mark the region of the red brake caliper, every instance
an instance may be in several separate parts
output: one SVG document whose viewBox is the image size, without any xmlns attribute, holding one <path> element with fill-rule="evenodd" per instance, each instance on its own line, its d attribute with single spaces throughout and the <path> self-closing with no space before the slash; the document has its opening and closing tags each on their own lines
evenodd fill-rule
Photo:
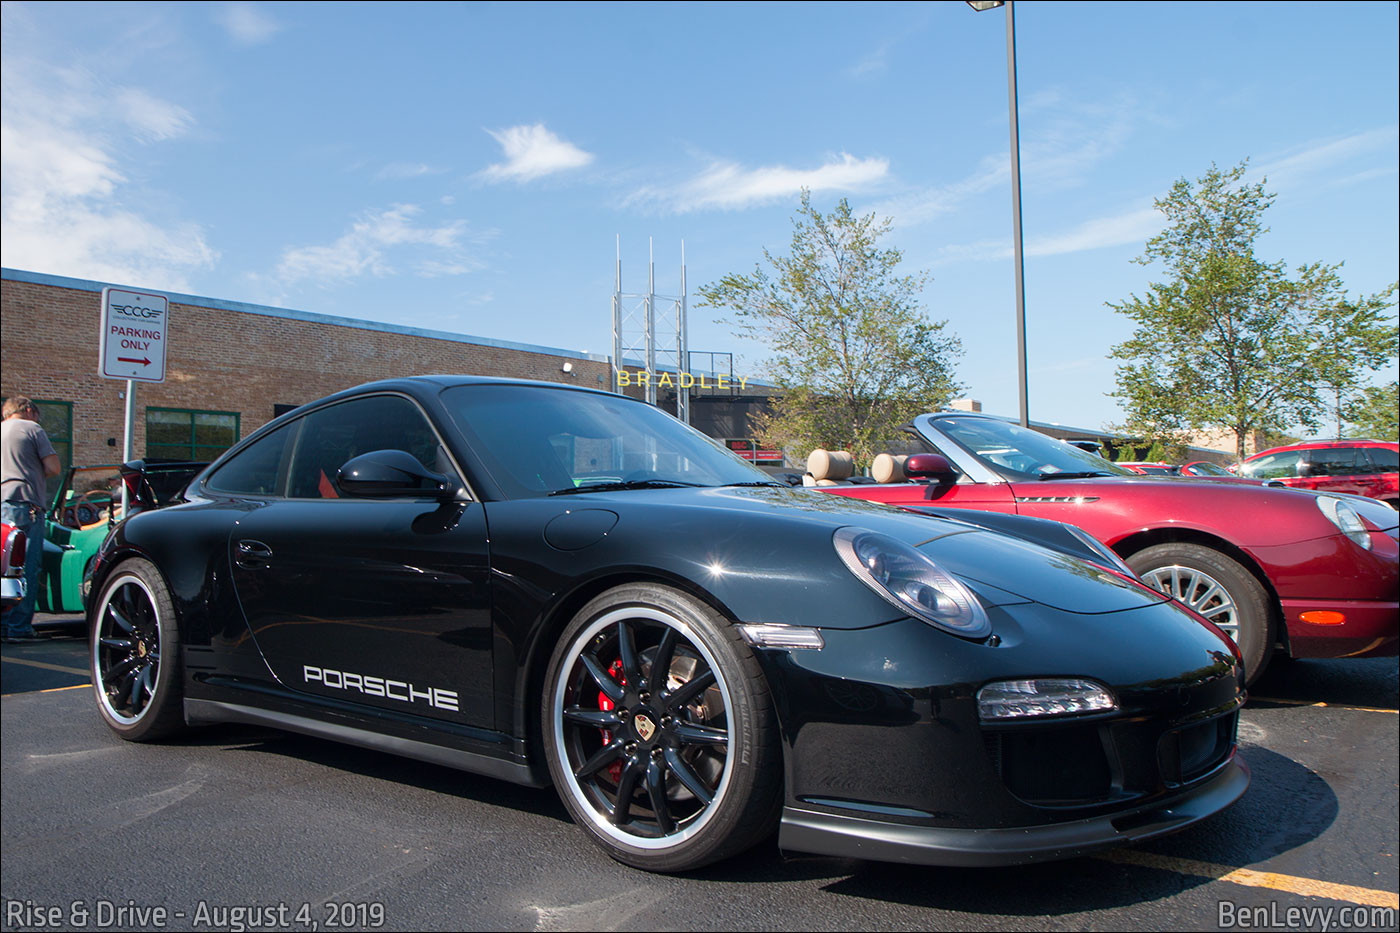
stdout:
<svg viewBox="0 0 1400 933">
<path fill-rule="evenodd" d="M 621 660 L 617 659 L 608 669 L 608 673 L 622 685 L 626 687 L 626 681 Z M 622 768 L 622 762 L 618 761 L 608 767 L 607 772 L 614 783 L 620 783 Z M 599 708 L 605 711 L 614 709 L 614 703 L 601 691 L 598 696 Z M 602 730 L 603 742 L 605 746 L 611 741 L 611 733 L 607 730 Z"/>
</svg>

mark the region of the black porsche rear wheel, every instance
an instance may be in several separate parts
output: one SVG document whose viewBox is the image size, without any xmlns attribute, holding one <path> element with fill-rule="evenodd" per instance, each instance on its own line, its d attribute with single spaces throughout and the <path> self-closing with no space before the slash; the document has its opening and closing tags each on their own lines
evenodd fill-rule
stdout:
<svg viewBox="0 0 1400 933">
<path fill-rule="evenodd" d="M 167 736 L 185 728 L 179 680 L 179 635 L 175 622 L 173 604 L 165 584 L 156 568 L 146 560 L 132 559 L 117 567 L 102 589 L 91 618 L 90 643 L 92 677 L 99 709 L 106 723 L 126 740 L 147 741 Z"/>
<path fill-rule="evenodd" d="M 771 834 L 779 813 L 782 770 L 775 718 L 767 686 L 755 658 L 734 629 L 713 610 L 682 593 L 657 585 L 633 584 L 608 591 L 585 606 L 564 631 L 550 665 L 543 707 L 546 751 L 553 779 L 573 817 L 612 858 L 642 869 L 663 872 L 685 871 L 734 855 Z"/>
</svg>

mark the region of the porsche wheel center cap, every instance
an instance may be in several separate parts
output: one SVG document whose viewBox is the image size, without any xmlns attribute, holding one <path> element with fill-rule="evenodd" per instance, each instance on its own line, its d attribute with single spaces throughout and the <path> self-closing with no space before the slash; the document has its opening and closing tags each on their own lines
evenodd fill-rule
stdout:
<svg viewBox="0 0 1400 933">
<path fill-rule="evenodd" d="M 643 741 L 650 741 L 657 731 L 657 725 L 648 715 L 639 713 L 635 716 L 633 721 L 637 734 L 641 737 Z"/>
</svg>

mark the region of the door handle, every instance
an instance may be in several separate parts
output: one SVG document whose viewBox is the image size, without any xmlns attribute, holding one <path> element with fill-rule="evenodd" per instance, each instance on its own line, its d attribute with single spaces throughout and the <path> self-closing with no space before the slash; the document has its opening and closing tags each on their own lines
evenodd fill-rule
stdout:
<svg viewBox="0 0 1400 933">
<path fill-rule="evenodd" d="M 243 539 L 236 542 L 234 562 L 237 566 L 247 569 L 259 569 L 268 566 L 273 555 L 272 549 L 264 543 L 253 539 Z"/>
</svg>

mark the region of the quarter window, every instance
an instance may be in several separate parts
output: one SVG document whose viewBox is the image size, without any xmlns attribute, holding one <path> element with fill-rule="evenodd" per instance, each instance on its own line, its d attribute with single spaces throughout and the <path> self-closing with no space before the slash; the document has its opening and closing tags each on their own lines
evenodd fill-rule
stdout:
<svg viewBox="0 0 1400 933">
<path fill-rule="evenodd" d="M 279 480 L 282 466 L 290 444 L 300 426 L 298 422 L 280 428 L 250 444 L 218 468 L 206 482 L 208 488 L 215 491 L 247 495 L 278 495 L 281 488 Z"/>
</svg>

